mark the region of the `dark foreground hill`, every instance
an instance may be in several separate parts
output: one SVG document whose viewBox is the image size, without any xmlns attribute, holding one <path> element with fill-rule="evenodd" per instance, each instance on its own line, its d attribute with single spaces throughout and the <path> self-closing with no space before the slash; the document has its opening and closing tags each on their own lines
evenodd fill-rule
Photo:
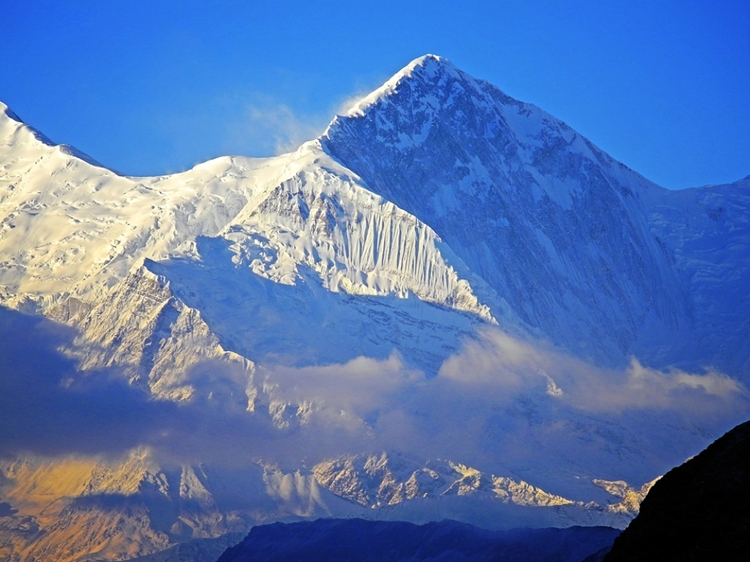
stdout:
<svg viewBox="0 0 750 562">
<path fill-rule="evenodd" d="M 616 541 L 604 562 L 639 561 L 665 561 L 669 560 L 692 561 L 717 560 L 727 562 L 748 560 L 750 556 L 750 420 L 734 428 L 694 458 L 667 473 L 651 490 L 642 503 L 640 513 Z"/>
<path fill-rule="evenodd" d="M 611 544 L 620 531 L 606 527 L 584 527 L 533 529 L 519 529 L 507 531 L 490 531 L 454 521 L 443 521 L 419 525 L 403 522 L 368 521 L 360 519 L 321 519 L 316 521 L 287 524 L 279 523 L 253 528 L 242 543 L 225 551 L 218 562 L 303 561 L 405 561 L 438 561 L 445 562 L 498 560 L 518 562 L 536 561 L 577 562 Z"/>
</svg>

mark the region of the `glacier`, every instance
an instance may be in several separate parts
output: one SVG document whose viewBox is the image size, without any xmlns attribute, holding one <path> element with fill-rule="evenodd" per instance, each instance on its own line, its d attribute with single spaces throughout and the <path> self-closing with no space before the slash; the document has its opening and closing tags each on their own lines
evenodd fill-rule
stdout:
<svg viewBox="0 0 750 562">
<path fill-rule="evenodd" d="M 592 524 L 627 525 L 653 480 L 750 413 L 750 177 L 728 185 L 669 191 L 656 185 L 607 155 L 564 123 L 533 105 L 512 99 L 495 86 L 470 76 L 439 56 L 428 55 L 415 60 L 332 122 L 322 136 L 276 158 L 220 157 L 178 174 L 132 178 L 107 169 L 71 147 L 56 145 L 0 104 L 0 307 L 69 326 L 72 332 L 53 352 L 75 363 L 79 377 L 117 377 L 156 403 L 175 404 L 182 418 L 209 416 L 226 434 L 196 438 L 155 428 L 156 438 L 102 459 L 72 448 L 59 459 L 34 450 L 1 449 L 2 500 L 14 512 L 0 532 L 18 556 L 31 557 L 67 545 L 76 556 L 97 551 L 110 558 L 152 554 L 179 542 L 240 532 L 259 522 L 333 515 L 425 522 L 446 516 L 489 527 Z M 107 510 L 126 521 L 108 538 L 96 532 L 94 515 Z M 13 314 L 2 314 L 5 330 L 21 324 Z M 45 509 L 58 499 L 64 508 L 52 518 Z M 30 491 L 41 481 L 52 490 L 48 496 Z"/>
</svg>

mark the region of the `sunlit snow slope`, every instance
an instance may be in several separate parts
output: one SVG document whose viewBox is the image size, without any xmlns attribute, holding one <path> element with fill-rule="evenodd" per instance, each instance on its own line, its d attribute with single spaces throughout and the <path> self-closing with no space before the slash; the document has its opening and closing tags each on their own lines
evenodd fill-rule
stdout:
<svg viewBox="0 0 750 562">
<path fill-rule="evenodd" d="M 142 280 L 157 271 L 174 275 L 173 289 L 186 293 L 177 300 L 193 302 L 200 295 L 200 313 L 214 319 L 217 331 L 243 332 L 243 336 L 225 334 L 251 357 L 275 350 L 271 340 L 265 348 L 255 341 L 275 333 L 277 344 L 284 347 L 283 337 L 295 332 L 294 318 L 274 318 L 299 308 L 282 306 L 271 316 L 256 311 L 269 306 L 267 291 L 279 292 L 279 299 L 300 300 L 300 306 L 318 306 L 321 315 L 304 314 L 309 327 L 299 334 L 301 348 L 309 348 L 310 358 L 301 352 L 297 362 L 314 362 L 320 355 L 328 361 L 344 361 L 362 354 L 385 357 L 406 338 L 377 352 L 395 326 L 431 322 L 437 316 L 447 332 L 444 341 L 436 334 L 437 348 L 415 349 L 414 357 L 425 356 L 426 365 L 435 370 L 446 351 L 454 350 L 456 331 L 468 331 L 472 321 L 493 321 L 489 307 L 478 300 L 468 280 L 465 266 L 425 223 L 364 188 L 359 178 L 332 160 L 315 141 L 304 145 L 295 153 L 273 159 L 218 158 L 184 173 L 156 178 L 127 178 L 83 161 L 66 148 L 54 145 L 4 110 L 2 120 L 4 158 L 0 252 L 4 255 L 0 272 L 3 305 L 39 312 L 83 326 L 89 339 L 112 351 L 112 334 L 124 330 L 128 339 L 148 341 L 149 330 L 167 313 L 163 305 L 143 311 L 144 321 L 139 323 L 121 312 L 138 305 L 135 301 L 144 288 Z M 345 324 L 349 315 L 354 326 L 341 334 L 354 340 L 342 351 L 326 351 L 315 325 L 329 321 L 330 307 L 339 307 L 333 318 Z M 371 322 L 371 313 L 361 311 L 360 301 L 386 310 L 380 314 L 387 329 L 373 333 L 370 344 L 358 337 Z M 363 296 L 353 306 L 341 305 L 343 297 L 335 294 Z M 225 293 L 245 296 L 222 309 Z M 188 270 L 200 266 L 203 285 L 187 289 L 199 279 Z M 449 314 L 419 303 L 433 303 L 463 314 Z M 245 320 L 250 313 L 257 319 L 249 335 Z M 404 307 L 392 307 L 393 299 L 410 301 Z M 235 275 L 233 288 L 225 283 L 227 275 Z M 172 301 L 175 316 L 183 309 Z M 323 298 L 331 301 L 330 306 L 318 304 Z M 283 289 L 296 284 L 296 292 Z"/>
</svg>

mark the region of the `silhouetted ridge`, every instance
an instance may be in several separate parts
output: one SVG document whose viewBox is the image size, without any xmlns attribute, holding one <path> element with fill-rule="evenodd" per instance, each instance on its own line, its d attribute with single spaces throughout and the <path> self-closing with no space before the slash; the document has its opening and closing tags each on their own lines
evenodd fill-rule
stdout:
<svg viewBox="0 0 750 562">
<path fill-rule="evenodd" d="M 349 561 L 365 562 L 370 561 L 413 562 L 429 560 L 447 562 L 462 562 L 490 560 L 577 562 L 609 545 L 619 531 L 608 527 L 584 527 L 533 529 L 521 529 L 499 532 L 493 532 L 454 521 L 433 522 L 420 526 L 404 522 L 367 521 L 360 519 L 321 519 L 316 521 L 287 524 L 279 523 L 264 526 L 254 527 L 242 543 L 225 551 L 217 562 L 295 561 L 299 562 L 324 560 L 328 562 Z"/>
<path fill-rule="evenodd" d="M 605 562 L 646 561 L 702 561 L 713 560 L 726 562 L 747 560 L 750 552 L 750 421 L 738 426 L 716 441 L 697 456 L 669 472 L 655 484 L 643 502 L 639 514 L 615 542 L 611 552 L 605 557 Z"/>
</svg>

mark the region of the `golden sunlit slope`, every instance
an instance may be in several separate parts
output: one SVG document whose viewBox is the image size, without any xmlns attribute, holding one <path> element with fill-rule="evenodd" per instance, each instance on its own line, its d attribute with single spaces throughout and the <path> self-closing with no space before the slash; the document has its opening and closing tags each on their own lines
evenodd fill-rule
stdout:
<svg viewBox="0 0 750 562">
<path fill-rule="evenodd" d="M 0 531 L 3 545 L 0 555 L 10 560 L 54 560 L 60 562 L 78 561 L 83 556 L 112 559 L 130 558 L 164 549 L 171 543 L 168 536 L 152 527 L 146 507 L 138 502 L 106 505 L 106 497 L 126 497 L 136 494 L 149 473 L 149 464 L 145 453 L 139 452 L 131 455 L 125 462 L 114 464 L 88 459 L 68 459 L 52 461 L 20 461 L 5 466 L 4 500 L 10 502 L 17 512 L 3 519 L 5 523 Z"/>
</svg>

